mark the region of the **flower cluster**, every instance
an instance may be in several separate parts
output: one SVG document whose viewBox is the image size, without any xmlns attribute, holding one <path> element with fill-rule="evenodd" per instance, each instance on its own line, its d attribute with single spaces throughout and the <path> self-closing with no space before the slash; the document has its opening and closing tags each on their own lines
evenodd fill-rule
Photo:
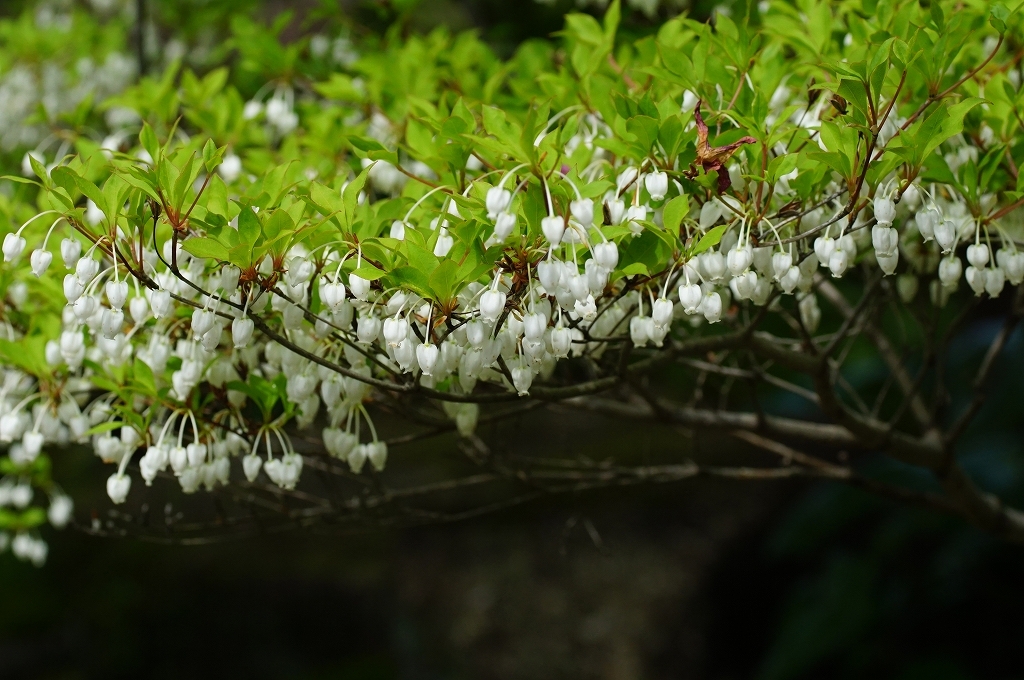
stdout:
<svg viewBox="0 0 1024 680">
<path fill-rule="evenodd" d="M 738 27 L 724 16 L 696 48 L 683 19 L 667 24 L 645 64 L 639 54 L 631 72 L 658 75 L 645 88 L 609 57 L 616 26 L 571 20 L 572 73 L 551 66 L 558 107 L 528 103 L 506 107 L 442 94 L 388 111 L 388 71 L 369 81 L 339 74 L 313 94 L 274 80 L 246 100 L 216 78 L 184 81 L 183 112 L 195 130 L 123 122 L 92 155 L 58 156 L 48 165 L 29 155 L 26 169 L 38 177 L 39 210 L 2 239 L 4 261 L 17 280 L 5 291 L 13 309 L 25 312 L 47 282 L 64 294 L 51 329 L 7 323 L 0 437 L 17 465 L 32 465 L 44 447 L 88 441 L 102 461 L 118 466 L 106 484 L 114 504 L 131 495 L 133 463 L 146 486 L 167 475 L 187 494 L 264 478 L 284 491 L 296 489 L 305 465 L 295 434 L 316 429 L 326 454 L 344 462 L 354 476 L 383 472 L 390 452 L 374 425 L 370 403 L 399 394 L 439 401 L 464 437 L 473 434 L 482 402 L 573 394 L 575 366 L 601 376 L 623 371 L 635 357 L 667 355 L 676 343 L 761 314 L 778 314 L 812 337 L 823 321 L 816 288 L 826 278 L 864 283 L 891 276 L 904 303 L 946 305 L 961 284 L 992 299 L 1024 281 L 1024 253 L 1017 248 L 1015 176 L 996 154 L 1020 133 L 1004 109 L 956 91 L 979 72 L 971 71 L 940 98 L 911 79 L 906 40 L 881 48 L 844 41 L 851 62 L 799 87 L 778 50 L 764 50 L 763 73 L 713 72 L 723 82 L 695 81 L 684 65 L 739 39 Z M 315 52 L 355 71 L 363 63 L 351 47 L 316 43 Z M 784 8 L 762 7 L 771 38 L 783 40 L 794 19 Z M 994 77 L 1020 91 L 1018 61 Z M 1005 54 L 1001 38 L 987 44 L 983 65 Z M 27 537 L 15 551 L 36 559 Z M 870 61 L 873 74 L 858 81 L 859 68 Z M 142 109 L 124 120 L 150 119 Z M 589 73 L 593 89 L 577 85 Z M 10 351 L 26 347 L 21 362 Z"/>
</svg>

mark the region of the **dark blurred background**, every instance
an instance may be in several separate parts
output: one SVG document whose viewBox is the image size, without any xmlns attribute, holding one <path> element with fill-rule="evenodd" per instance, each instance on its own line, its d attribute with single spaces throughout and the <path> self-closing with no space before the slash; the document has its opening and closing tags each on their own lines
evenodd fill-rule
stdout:
<svg viewBox="0 0 1024 680">
<path fill-rule="evenodd" d="M 696 480 L 668 486 L 638 487 L 559 497 L 449 525 L 338 534 L 294 532 L 199 546 L 166 546 L 131 539 L 94 539 L 72 529 L 50 535 L 50 561 L 41 569 L 0 555 L 0 678 L 285 678 L 422 679 L 673 678 L 742 679 L 877 678 L 936 680 L 1024 678 L 1024 550 L 995 541 L 961 522 L 831 483 Z M 531 0 L 395 0 L 345 4 L 359 24 L 375 31 L 399 17 L 410 31 L 445 23 L 456 29 L 475 27 L 499 52 L 508 53 L 520 41 L 557 32 L 571 1 L 539 6 Z M 1024 374 L 1024 339 L 1019 329 L 1005 351 L 989 405 L 964 441 L 961 456 L 981 483 L 1019 506 L 1024 500 L 1024 430 L 1018 377 Z M 610 422 L 565 411 L 550 416 L 584 434 L 545 445 L 571 455 L 583 446 L 593 459 L 616 451 L 671 460 L 695 443 L 674 431 Z M 331 2 L 192 1 L 151 3 L 145 8 L 165 22 L 201 22 L 228 7 L 265 20 L 288 8 L 309 19 Z M 90 455 L 70 454 L 55 457 L 55 475 L 76 499 L 78 518 L 103 517 L 111 505 L 102 492 L 106 468 Z M 981 309 L 951 352 L 950 383 L 963 385 L 1001 323 L 996 305 Z M 518 424 L 527 451 L 550 430 L 552 421 L 539 418 Z M 399 450 L 394 457 L 423 455 L 422 465 L 455 454 L 455 440 L 439 440 L 434 451 Z M 882 382 L 880 366 L 862 361 L 846 377 L 857 387 Z M 867 457 L 856 464 L 879 476 L 907 480 L 907 470 Z M 627 31 L 650 32 L 658 19 L 634 10 L 627 15 Z M 714 455 L 748 455 L 724 438 L 706 443 Z M 3 2 L 4 14 L 17 14 L 27 2 Z M 704 19 L 714 5 L 697 2 L 692 15 Z M 516 439 L 485 428 L 481 434 Z M 296 19 L 297 34 L 310 26 Z"/>
</svg>

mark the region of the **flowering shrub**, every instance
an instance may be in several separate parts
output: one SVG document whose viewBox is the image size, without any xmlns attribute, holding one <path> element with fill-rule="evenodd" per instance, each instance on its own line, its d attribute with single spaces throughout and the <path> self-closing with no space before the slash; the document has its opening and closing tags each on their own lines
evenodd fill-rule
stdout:
<svg viewBox="0 0 1024 680">
<path fill-rule="evenodd" d="M 321 38 L 279 49 L 296 68 L 243 99 L 225 66 L 199 75 L 175 65 L 96 105 L 134 114 L 107 120 L 108 131 L 66 127 L 63 146 L 24 154 L 22 175 L 9 175 L 9 213 L 18 218 L 3 239 L 0 439 L 8 446 L 1 502 L 25 509 L 49 468 L 42 451 L 85 442 L 113 468 L 105 488 L 114 504 L 145 497 L 154 480 L 173 477 L 185 494 L 247 487 L 253 499 L 289 497 L 310 506 L 282 511 L 293 521 L 356 512 L 394 497 L 381 483 L 392 452 L 373 424 L 377 405 L 402 413 L 436 413 L 432 433 L 456 428 L 490 480 L 513 479 L 550 491 L 641 481 L 672 481 L 700 474 L 764 477 L 803 475 L 840 479 L 951 511 L 1007 538 L 1024 539 L 1024 517 L 977 488 L 956 462 L 955 443 L 981 407 L 985 381 L 1022 310 L 1021 181 L 1021 20 L 1000 4 L 831 2 L 762 3 L 749 18 L 718 15 L 707 25 L 679 16 L 634 42 L 616 41 L 621 7 L 613 2 L 602 19 L 569 14 L 560 44 L 529 42 L 504 62 L 471 35 L 433 34 L 363 46 Z M 624 417 L 722 429 L 782 457 L 783 467 L 715 468 L 684 461 L 664 466 L 599 466 L 583 461 L 534 462 L 545 474 L 492 464 L 475 424 L 554 401 Z M 957 413 L 947 410 L 941 352 L 980 298 L 997 299 L 1006 322 L 977 373 L 977 399 Z M 931 471 L 944 493 L 924 494 L 867 478 L 831 455 L 838 449 L 878 452 Z M 324 509 L 302 487 L 310 465 L 350 481 L 373 476 L 359 505 Z M 843 376 L 852 351 L 870 353 L 887 367 L 884 385 L 853 385 Z M 15 510 L 0 519 L 37 558 L 42 511 Z M 783 417 L 765 397 L 783 390 L 808 401 L 804 418 Z M 55 525 L 69 520 L 71 503 L 58 494 L 49 511 Z M 715 389 L 717 408 L 703 402 Z"/>
</svg>

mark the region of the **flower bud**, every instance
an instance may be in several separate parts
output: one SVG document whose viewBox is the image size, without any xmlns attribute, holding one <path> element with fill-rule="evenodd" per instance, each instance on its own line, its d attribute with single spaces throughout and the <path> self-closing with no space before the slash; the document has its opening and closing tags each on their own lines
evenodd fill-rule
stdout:
<svg viewBox="0 0 1024 680">
<path fill-rule="evenodd" d="M 132 298 L 129 304 L 129 312 L 135 324 L 141 324 L 149 317 L 149 305 L 145 297 L 141 296 Z"/>
<path fill-rule="evenodd" d="M 525 338 L 535 341 L 542 339 L 547 326 L 547 319 L 544 315 L 537 313 L 525 315 L 523 321 Z"/>
<path fill-rule="evenodd" d="M 622 223 L 626 213 L 626 206 L 624 201 L 616 198 L 613 198 L 606 201 L 606 206 L 608 211 L 609 219 L 611 225 L 618 225 Z"/>
<path fill-rule="evenodd" d="M 397 347 L 402 341 L 408 337 L 409 331 L 409 324 L 407 320 L 401 317 L 389 317 L 383 320 L 383 333 L 386 341 L 390 347 Z"/>
<path fill-rule="evenodd" d="M 898 232 L 893 228 L 885 226 L 876 225 L 871 229 L 872 243 L 875 253 L 890 254 L 898 249 Z"/>
<path fill-rule="evenodd" d="M 753 293 L 757 283 L 757 275 L 752 271 L 748 270 L 733 278 L 730 282 L 730 288 L 737 299 L 742 300 L 749 299 Z"/>
<path fill-rule="evenodd" d="M 345 299 L 345 285 L 339 281 L 332 282 L 323 277 L 320 284 L 320 295 L 322 303 L 334 313 L 338 312 L 344 303 Z"/>
<path fill-rule="evenodd" d="M 786 272 L 779 280 L 780 285 L 784 292 L 788 294 L 792 293 L 795 288 L 799 285 L 801 278 L 801 272 L 799 267 L 794 265 L 789 268 Z"/>
<path fill-rule="evenodd" d="M 386 442 L 380 441 L 374 441 L 366 445 L 367 458 L 375 470 L 379 472 L 383 470 L 386 463 L 388 451 Z"/>
<path fill-rule="evenodd" d="M 647 207 L 643 205 L 631 206 L 627 209 L 625 218 L 626 224 L 634 237 L 638 236 L 642 233 L 644 226 L 640 223 L 647 220 Z"/>
<path fill-rule="evenodd" d="M 369 453 L 368 445 L 364 444 L 357 444 L 351 451 L 348 456 L 347 461 L 353 473 L 359 474 L 367 461 Z"/>
<path fill-rule="evenodd" d="M 620 194 L 634 182 L 638 175 L 638 168 L 631 166 L 627 166 L 618 176 L 616 181 L 617 187 L 617 193 Z"/>
</svg>

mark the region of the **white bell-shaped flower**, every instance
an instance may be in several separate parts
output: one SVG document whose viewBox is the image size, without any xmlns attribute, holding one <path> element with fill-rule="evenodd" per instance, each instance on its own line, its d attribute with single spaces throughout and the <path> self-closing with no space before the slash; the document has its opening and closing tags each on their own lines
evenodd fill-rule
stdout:
<svg viewBox="0 0 1024 680">
<path fill-rule="evenodd" d="M 511 369 L 513 385 L 519 396 L 527 396 L 533 381 L 533 374 L 532 369 L 522 364 Z"/>
<path fill-rule="evenodd" d="M 703 296 L 700 286 L 693 283 L 687 283 L 680 286 L 678 293 L 681 304 L 685 313 L 689 315 L 697 313 L 702 302 Z"/>
<path fill-rule="evenodd" d="M 496 186 L 489 189 L 486 195 L 485 202 L 487 210 L 488 218 L 493 220 L 497 218 L 499 214 L 507 210 L 511 203 L 512 199 L 512 193 L 500 186 Z"/>
<path fill-rule="evenodd" d="M 64 293 L 67 300 L 68 304 L 74 304 L 84 293 L 85 287 L 77 277 L 73 274 L 69 274 L 64 277 L 63 284 Z"/>
<path fill-rule="evenodd" d="M 489 289 L 481 295 L 480 302 L 480 310 L 482 318 L 492 322 L 497 320 L 504 309 L 506 301 L 506 294 L 498 290 L 493 289 Z"/>
<path fill-rule="evenodd" d="M 726 264 L 725 259 L 719 251 L 711 249 L 700 254 L 698 261 L 706 279 L 710 281 L 715 281 L 721 278 L 724 274 L 726 270 Z"/>
<path fill-rule="evenodd" d="M 105 292 L 109 303 L 113 308 L 122 309 L 127 300 L 128 290 L 128 286 L 127 282 L 123 280 L 119 281 L 115 281 L 111 280 L 106 282 L 105 287 Z"/>
<path fill-rule="evenodd" d="M 40 277 L 46 272 L 52 262 L 53 256 L 49 251 L 41 249 L 36 249 L 31 253 L 30 260 L 31 270 L 35 276 Z"/>
<path fill-rule="evenodd" d="M 423 343 L 416 346 L 416 359 L 421 371 L 425 375 L 432 376 L 439 356 L 439 350 L 437 346 L 431 343 Z"/>
<path fill-rule="evenodd" d="M 969 246 L 966 251 L 966 256 L 969 263 L 976 268 L 981 269 L 988 265 L 990 255 L 988 245 L 984 243 L 976 243 Z"/>
<path fill-rule="evenodd" d="M 61 256 L 63 261 L 68 268 L 74 268 L 81 256 L 81 244 L 78 240 L 71 238 L 64 238 L 61 243 Z"/>
<path fill-rule="evenodd" d="M 437 257 L 442 258 L 448 255 L 454 245 L 454 239 L 449 233 L 447 228 L 441 227 L 438 234 L 438 237 L 433 250 L 433 254 Z"/>
<path fill-rule="evenodd" d="M 993 298 L 998 297 L 1001 293 L 1006 281 L 1004 273 L 999 267 L 994 267 L 986 270 L 985 288 L 986 292 Z"/>
<path fill-rule="evenodd" d="M 26 239 L 14 233 L 8 233 L 3 240 L 2 250 L 5 262 L 9 262 L 18 258 L 24 250 L 26 246 Z"/>
<path fill-rule="evenodd" d="M 816 333 L 821 319 L 821 312 L 815 295 L 809 294 L 802 298 L 798 304 L 801 321 L 809 333 Z"/>
<path fill-rule="evenodd" d="M 891 275 L 895 273 L 899 259 L 899 250 L 897 249 L 889 253 L 876 253 L 876 259 L 880 268 L 886 276 Z"/>
<path fill-rule="evenodd" d="M 363 278 L 353 273 L 348 276 L 349 288 L 353 295 L 357 299 L 365 301 L 370 289 L 370 281 Z"/>
<path fill-rule="evenodd" d="M 596 302 L 593 295 L 588 294 L 584 300 L 577 299 L 574 305 L 574 310 L 579 317 L 586 321 L 593 321 L 597 314 L 597 309 Z"/>
<path fill-rule="evenodd" d="M 76 271 L 76 275 L 83 284 L 88 284 L 95 277 L 99 270 L 100 263 L 92 257 L 82 257 L 77 262 L 75 266 Z"/>
<path fill-rule="evenodd" d="M 251 454 L 246 456 L 242 460 L 243 472 L 246 478 L 250 483 L 256 480 L 264 461 L 257 454 Z"/>
<path fill-rule="evenodd" d="M 934 237 L 943 253 L 948 253 L 955 247 L 957 240 L 957 231 L 956 224 L 950 220 L 943 220 L 935 225 L 934 230 Z"/>
<path fill-rule="evenodd" d="M 841 247 L 836 247 L 830 255 L 828 265 L 832 275 L 835 278 L 841 278 L 848 267 L 849 263 L 849 252 Z"/>
<path fill-rule="evenodd" d="M 149 317 L 149 304 L 144 296 L 138 296 L 131 299 L 129 303 L 129 312 L 131 317 L 135 324 L 141 324 Z"/>
<path fill-rule="evenodd" d="M 837 244 L 834 239 L 828 236 L 823 236 L 815 239 L 814 244 L 814 251 L 821 266 L 828 267 L 832 253 L 835 249 Z"/>
<path fill-rule="evenodd" d="M 873 202 L 874 215 L 878 224 L 884 226 L 890 226 L 895 218 L 896 212 L 896 208 L 895 203 L 890 196 L 882 195 L 876 195 Z"/>
<path fill-rule="evenodd" d="M 169 292 L 165 290 L 157 290 L 150 293 L 150 306 L 153 313 L 156 318 L 161 319 L 165 318 L 170 314 L 173 307 L 173 302 Z"/>
<path fill-rule="evenodd" d="M 786 251 L 778 251 L 773 254 L 771 264 L 775 280 L 780 280 L 784 277 L 791 267 L 793 263 L 792 255 Z"/>
<path fill-rule="evenodd" d="M 570 202 L 570 212 L 573 218 L 582 226 L 586 229 L 592 226 L 594 218 L 594 205 L 593 200 L 586 198 L 581 198 Z"/>
<path fill-rule="evenodd" d="M 963 272 L 961 261 L 955 255 L 940 259 L 938 270 L 938 277 L 943 286 L 950 287 L 955 286 Z"/>
<path fill-rule="evenodd" d="M 706 320 L 710 323 L 715 323 L 720 320 L 722 312 L 722 301 L 719 293 L 712 291 L 703 296 L 701 306 L 701 310 Z"/>
<path fill-rule="evenodd" d="M 969 285 L 974 292 L 976 296 L 980 296 L 985 292 L 986 284 L 986 275 L 985 270 L 972 266 L 967 266 L 965 273 L 965 277 Z"/>
<path fill-rule="evenodd" d="M 503 243 L 509 236 L 515 228 L 517 224 L 517 218 L 514 213 L 506 212 L 502 212 L 497 215 L 495 219 L 495 226 L 492 238 L 498 243 Z"/>
<path fill-rule="evenodd" d="M 726 261 L 728 269 L 734 276 L 738 276 L 749 268 L 753 260 L 753 253 L 750 244 L 738 245 L 729 251 L 727 257 Z"/>
<path fill-rule="evenodd" d="M 541 228 L 544 235 L 552 247 L 556 247 L 561 243 L 565 229 L 565 223 L 562 217 L 555 215 L 551 215 L 541 219 Z"/>
<path fill-rule="evenodd" d="M 668 190 L 668 176 L 665 172 L 655 171 L 646 175 L 644 179 L 645 186 L 653 201 L 660 201 L 664 199 Z"/>
<path fill-rule="evenodd" d="M 631 341 L 635 347 L 644 347 L 650 340 L 654 325 L 650 317 L 642 316 L 635 316 L 630 319 L 629 328 Z"/>
<path fill-rule="evenodd" d="M 118 472 L 108 478 L 106 484 L 106 490 L 108 495 L 115 504 L 120 504 L 125 502 L 131 486 L 131 477 Z"/>
<path fill-rule="evenodd" d="M 593 257 L 603 268 L 609 272 L 613 271 L 618 263 L 619 257 L 618 248 L 614 242 L 606 241 L 595 245 L 593 249 Z"/>
</svg>

